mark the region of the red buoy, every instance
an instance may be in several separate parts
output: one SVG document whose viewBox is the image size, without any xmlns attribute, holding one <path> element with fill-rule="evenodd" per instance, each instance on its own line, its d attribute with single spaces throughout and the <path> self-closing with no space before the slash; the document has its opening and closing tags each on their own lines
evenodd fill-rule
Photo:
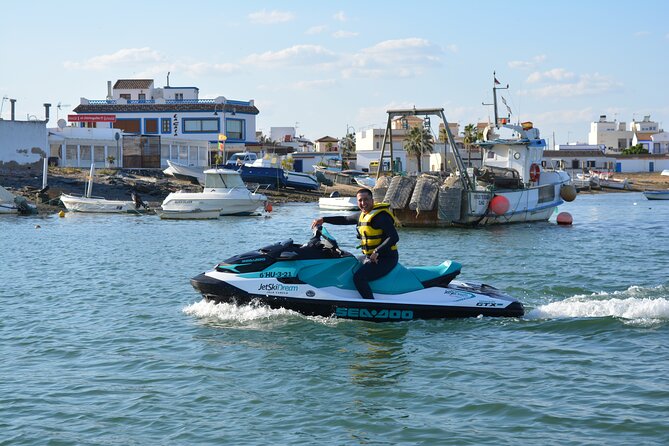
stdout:
<svg viewBox="0 0 669 446">
<path fill-rule="evenodd" d="M 508 199 L 504 196 L 496 195 L 491 200 L 489 205 L 492 212 L 499 216 L 505 214 L 509 210 L 510 204 Z"/>
<path fill-rule="evenodd" d="M 573 223 L 573 219 L 571 215 L 567 212 L 562 212 L 558 214 L 557 219 L 557 224 L 560 225 L 570 225 Z"/>
<path fill-rule="evenodd" d="M 269 213 L 270 212 L 272 212 L 273 208 L 271 203 L 268 200 L 265 205 L 265 211 Z"/>
</svg>

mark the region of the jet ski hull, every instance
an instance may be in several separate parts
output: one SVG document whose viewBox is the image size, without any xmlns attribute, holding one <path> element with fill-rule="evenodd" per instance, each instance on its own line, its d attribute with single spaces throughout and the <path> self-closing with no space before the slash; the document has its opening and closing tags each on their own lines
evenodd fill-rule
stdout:
<svg viewBox="0 0 669 446">
<path fill-rule="evenodd" d="M 446 287 L 433 287 L 400 295 L 375 294 L 375 300 L 363 300 L 356 291 L 328 288 L 320 289 L 304 283 L 291 283 L 275 279 L 245 279 L 233 274 L 222 273 L 215 270 L 195 276 L 190 282 L 208 301 L 245 305 L 259 303 L 274 309 L 283 308 L 311 316 L 335 317 L 379 322 L 402 321 L 417 319 L 440 319 L 484 316 L 489 317 L 520 317 L 525 313 L 521 303 L 490 286 L 460 282 L 453 282 Z"/>
</svg>

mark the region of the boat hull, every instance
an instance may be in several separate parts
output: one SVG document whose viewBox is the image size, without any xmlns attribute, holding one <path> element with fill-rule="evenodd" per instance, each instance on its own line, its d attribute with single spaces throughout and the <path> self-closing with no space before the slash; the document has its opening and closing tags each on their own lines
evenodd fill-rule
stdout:
<svg viewBox="0 0 669 446">
<path fill-rule="evenodd" d="M 286 172 L 286 186 L 289 187 L 302 190 L 319 190 L 320 184 L 317 179 L 313 176 L 308 174 L 296 172 Z"/>
<path fill-rule="evenodd" d="M 319 207 L 321 210 L 344 211 L 355 211 L 359 210 L 357 203 L 356 197 L 320 197 L 319 200 Z"/>
<path fill-rule="evenodd" d="M 649 200 L 669 200 L 669 190 L 663 191 L 664 190 L 660 190 L 658 191 L 644 191 L 643 193 L 645 197 Z"/>
<path fill-rule="evenodd" d="M 491 287 L 454 281 L 447 287 L 438 287 L 397 295 L 375 294 L 375 300 L 361 299 L 357 291 L 343 290 L 335 288 L 319 289 L 307 284 L 285 284 L 276 280 L 259 279 L 255 280 L 236 279 L 235 275 L 212 271 L 197 276 L 191 279 L 192 286 L 208 300 L 218 303 L 230 303 L 238 305 L 246 305 L 259 303 L 274 309 L 284 308 L 310 316 L 332 317 L 382 322 L 403 321 L 417 319 L 443 319 L 484 316 L 491 317 L 520 317 L 525 313 L 522 304 Z M 490 294 L 483 294 L 486 289 L 491 290 Z"/>
<path fill-rule="evenodd" d="M 249 215 L 263 208 L 266 201 L 266 196 L 259 194 L 254 194 L 245 189 L 218 193 L 214 192 L 201 193 L 179 192 L 169 194 L 162 203 L 162 209 L 167 212 L 184 214 L 198 210 L 204 212 L 219 210 L 219 215 Z"/>
<path fill-rule="evenodd" d="M 71 212 L 92 213 L 140 213 L 140 210 L 136 209 L 135 203 L 131 201 L 109 200 L 101 198 L 87 197 L 81 197 L 64 194 L 59 198 L 67 210 Z"/>
<path fill-rule="evenodd" d="M 219 209 L 208 210 L 194 209 L 185 211 L 163 210 L 156 211 L 161 219 L 172 220 L 194 220 L 213 219 L 217 219 L 219 218 L 221 210 Z"/>
</svg>

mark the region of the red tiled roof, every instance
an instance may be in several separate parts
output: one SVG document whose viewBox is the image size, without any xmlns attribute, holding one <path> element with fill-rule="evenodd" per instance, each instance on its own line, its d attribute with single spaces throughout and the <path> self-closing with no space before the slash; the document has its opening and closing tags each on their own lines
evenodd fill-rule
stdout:
<svg viewBox="0 0 669 446">
<path fill-rule="evenodd" d="M 116 81 L 116 82 L 113 88 L 116 89 L 146 89 L 150 88 L 153 84 L 153 79 L 120 79 Z"/>
</svg>

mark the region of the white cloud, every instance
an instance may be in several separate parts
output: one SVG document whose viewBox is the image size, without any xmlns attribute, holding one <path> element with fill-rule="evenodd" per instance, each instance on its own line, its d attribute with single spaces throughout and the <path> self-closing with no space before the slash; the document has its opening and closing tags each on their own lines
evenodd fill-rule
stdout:
<svg viewBox="0 0 669 446">
<path fill-rule="evenodd" d="M 277 10 L 269 11 L 264 9 L 259 11 L 255 12 L 249 14 L 248 17 L 251 23 L 258 24 L 271 24 L 282 23 L 287 22 L 292 20 L 296 17 L 293 13 L 289 12 L 275 11 Z"/>
<path fill-rule="evenodd" d="M 308 65 L 324 63 L 335 59 L 336 55 L 332 52 L 321 46 L 315 45 L 296 45 L 277 51 L 269 51 L 259 54 L 251 54 L 244 59 L 243 63 L 249 64 L 270 65 Z"/>
<path fill-rule="evenodd" d="M 443 51 L 437 46 L 427 40 L 419 38 L 406 38 L 408 39 L 387 40 L 362 50 L 353 56 L 349 66 L 343 70 L 344 77 L 351 77 L 358 76 L 375 78 L 386 77 L 411 77 L 421 74 L 426 67 L 440 65 Z"/>
<path fill-rule="evenodd" d="M 349 31 L 340 30 L 335 32 L 331 35 L 335 38 L 347 38 L 354 37 L 359 35 L 359 33 L 350 31 Z"/>
<path fill-rule="evenodd" d="M 129 64 L 161 62 L 165 59 L 160 53 L 148 47 L 142 48 L 133 48 L 121 49 L 114 53 L 110 54 L 96 56 L 82 62 L 78 62 L 68 61 L 64 62 L 65 68 L 79 70 L 103 70 L 111 67 Z"/>
<path fill-rule="evenodd" d="M 616 81 L 608 77 L 603 76 L 598 73 L 577 75 L 579 76 L 572 81 L 566 82 L 559 82 L 562 80 L 571 80 L 574 76 L 572 72 L 571 77 L 558 80 L 559 83 L 550 84 L 519 92 L 520 95 L 525 95 L 539 97 L 570 97 L 596 95 L 611 92 L 622 88 L 622 83 Z M 548 77 L 542 78 L 552 81 L 556 81 L 556 79 Z"/>
<path fill-rule="evenodd" d="M 650 35 L 651 34 L 647 31 L 639 31 L 634 33 L 634 37 L 645 37 Z"/>
<path fill-rule="evenodd" d="M 293 83 L 291 87 L 298 90 L 310 90 L 326 88 L 331 87 L 337 84 L 337 81 L 334 79 L 320 79 L 322 80 L 301 81 Z"/>
<path fill-rule="evenodd" d="M 530 69 L 535 67 L 540 64 L 546 60 L 546 55 L 539 55 L 535 56 L 528 61 L 512 61 L 508 62 L 508 67 L 515 69 Z"/>
<path fill-rule="evenodd" d="M 308 29 L 305 32 L 305 34 L 310 35 L 318 34 L 322 33 L 327 30 L 327 26 L 325 25 L 316 25 L 318 26 L 313 26 Z"/>
<path fill-rule="evenodd" d="M 338 21 L 344 22 L 348 20 L 344 12 L 343 11 L 339 11 L 333 15 L 333 18 Z"/>
<path fill-rule="evenodd" d="M 573 79 L 575 75 L 571 72 L 569 72 L 562 68 L 555 68 L 550 70 L 542 72 L 534 72 L 529 75 L 527 79 L 527 83 L 534 83 L 539 82 L 545 80 L 549 80 L 556 81 L 560 82 L 568 80 Z"/>
</svg>

